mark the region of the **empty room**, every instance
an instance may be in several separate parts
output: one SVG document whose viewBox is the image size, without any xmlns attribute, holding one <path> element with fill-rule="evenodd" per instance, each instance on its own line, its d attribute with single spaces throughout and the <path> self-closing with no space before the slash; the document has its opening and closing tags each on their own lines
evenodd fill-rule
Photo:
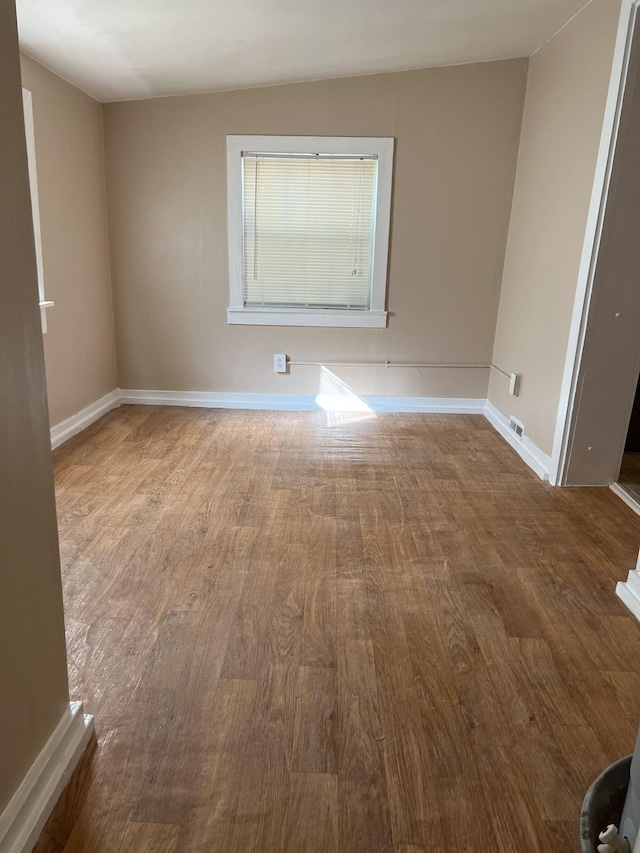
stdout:
<svg viewBox="0 0 640 853">
<path fill-rule="evenodd" d="M 0 0 L 0 808 L 0 853 L 433 853 L 441 851 L 596 853 L 599 833 L 614 824 L 605 852 L 640 850 L 640 591 L 640 511 L 631 436 L 640 365 L 640 168 L 640 30 L 636 0 L 396 0 L 327 4 L 65 0 Z"/>
</svg>

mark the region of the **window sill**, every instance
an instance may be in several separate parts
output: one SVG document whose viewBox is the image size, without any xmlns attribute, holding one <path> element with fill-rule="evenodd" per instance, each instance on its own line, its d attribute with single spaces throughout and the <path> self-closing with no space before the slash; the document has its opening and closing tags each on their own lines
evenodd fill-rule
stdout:
<svg viewBox="0 0 640 853">
<path fill-rule="evenodd" d="M 386 328 L 387 320 L 387 311 L 374 311 L 358 312 L 343 310 L 317 309 L 251 309 L 235 307 L 229 307 L 227 311 L 227 324 L 282 326 L 300 326 L 360 328 Z"/>
</svg>

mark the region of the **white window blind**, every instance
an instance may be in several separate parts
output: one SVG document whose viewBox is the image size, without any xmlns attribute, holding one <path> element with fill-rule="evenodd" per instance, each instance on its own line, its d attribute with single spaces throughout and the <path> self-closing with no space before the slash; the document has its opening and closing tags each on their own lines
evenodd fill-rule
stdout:
<svg viewBox="0 0 640 853">
<path fill-rule="evenodd" d="M 243 198 L 243 291 L 245 307 L 314 308 L 332 308 L 367 312 L 371 307 L 371 301 L 378 160 L 376 155 L 363 156 L 257 153 L 242 152 Z"/>
</svg>

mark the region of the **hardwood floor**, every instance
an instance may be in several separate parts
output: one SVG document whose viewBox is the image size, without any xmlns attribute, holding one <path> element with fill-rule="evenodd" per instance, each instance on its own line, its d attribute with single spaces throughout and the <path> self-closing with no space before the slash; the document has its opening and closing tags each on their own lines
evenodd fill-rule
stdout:
<svg viewBox="0 0 640 853">
<path fill-rule="evenodd" d="M 98 741 L 37 846 L 38 853 L 246 853 L 253 851 L 300 853 L 423 853 L 493 850 L 514 853 L 579 851 L 578 820 L 583 793 L 602 768 L 632 750 L 640 718 L 640 627 L 614 595 L 615 584 L 634 565 L 640 540 L 640 519 L 607 489 L 554 489 L 538 481 L 482 417 L 248 412 L 125 406 L 54 452 L 72 693 L 95 715 Z"/>
</svg>

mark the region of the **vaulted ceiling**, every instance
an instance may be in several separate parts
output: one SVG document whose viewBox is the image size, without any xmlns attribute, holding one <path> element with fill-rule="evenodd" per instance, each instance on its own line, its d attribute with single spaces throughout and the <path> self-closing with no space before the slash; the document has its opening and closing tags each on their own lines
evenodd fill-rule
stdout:
<svg viewBox="0 0 640 853">
<path fill-rule="evenodd" d="M 109 101 L 215 91 L 288 82 L 374 73 L 529 55 L 585 5 L 585 0 L 320 0 L 135 0 L 17 0 L 21 46 L 26 52 L 52 70 L 100 100 Z"/>
</svg>

